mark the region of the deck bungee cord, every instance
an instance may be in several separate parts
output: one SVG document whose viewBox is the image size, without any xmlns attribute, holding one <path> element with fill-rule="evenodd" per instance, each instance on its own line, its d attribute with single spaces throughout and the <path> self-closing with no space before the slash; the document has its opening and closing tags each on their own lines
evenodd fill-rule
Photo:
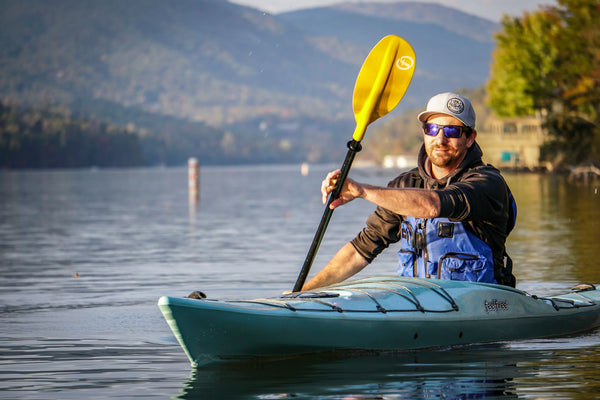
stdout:
<svg viewBox="0 0 600 400">
<path fill-rule="evenodd" d="M 355 280 L 345 283 L 322 288 L 317 292 L 294 292 L 284 295 L 280 298 L 258 299 L 229 301 L 229 303 L 250 303 L 283 308 L 292 311 L 315 311 L 320 312 L 324 311 L 347 312 L 364 312 L 369 313 L 378 312 L 382 313 L 405 312 L 440 313 L 458 311 L 458 305 L 445 289 L 432 282 L 411 279 L 410 283 L 420 289 L 425 288 L 428 292 L 437 294 L 441 299 L 449 304 L 449 309 L 433 309 L 424 307 L 416 294 L 407 285 L 396 282 L 402 278 L 387 279 L 382 277 L 378 280 L 371 278 Z M 335 299 L 346 298 L 361 294 L 374 305 L 374 309 L 362 309 L 344 308 L 335 303 Z M 404 299 L 414 306 L 414 308 L 385 308 L 377 298 L 387 293 L 395 295 Z M 302 306 L 303 303 L 322 305 L 326 308 L 313 308 Z M 218 302 L 220 300 L 207 300 L 202 297 L 198 300 Z M 376 286 L 379 282 L 383 286 Z"/>
</svg>

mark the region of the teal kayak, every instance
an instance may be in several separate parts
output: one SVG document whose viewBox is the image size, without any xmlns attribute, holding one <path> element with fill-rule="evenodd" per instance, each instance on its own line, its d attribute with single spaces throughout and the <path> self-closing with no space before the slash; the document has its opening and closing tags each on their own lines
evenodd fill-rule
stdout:
<svg viewBox="0 0 600 400">
<path fill-rule="evenodd" d="M 568 335 L 589 330 L 600 326 L 600 291 L 593 285 L 581 285 L 562 295 L 538 297 L 510 287 L 481 283 L 386 276 L 377 276 L 350 281 L 322 288 L 313 292 L 299 292 L 272 298 L 231 301 L 224 301 L 196 298 L 161 297 L 157 305 L 194 367 L 210 363 L 271 357 L 283 357 L 323 352 L 358 351 L 389 351 L 471 344 Z"/>
</svg>

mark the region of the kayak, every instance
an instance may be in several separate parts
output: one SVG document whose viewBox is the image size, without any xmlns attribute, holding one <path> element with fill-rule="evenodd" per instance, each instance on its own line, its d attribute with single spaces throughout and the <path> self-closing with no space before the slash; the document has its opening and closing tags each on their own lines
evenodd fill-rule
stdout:
<svg viewBox="0 0 600 400">
<path fill-rule="evenodd" d="M 195 291 L 194 298 L 160 297 L 158 305 L 172 331 L 194 367 L 211 363 L 274 357 L 285 357 L 325 352 L 360 351 L 395 351 L 569 335 L 600 327 L 600 292 L 595 285 L 578 285 L 568 293 L 546 297 L 534 296 L 520 290 L 500 285 L 472 282 L 387 276 L 376 276 L 344 282 L 309 292 L 297 292 L 271 298 L 229 301 L 211 300 Z"/>
</svg>

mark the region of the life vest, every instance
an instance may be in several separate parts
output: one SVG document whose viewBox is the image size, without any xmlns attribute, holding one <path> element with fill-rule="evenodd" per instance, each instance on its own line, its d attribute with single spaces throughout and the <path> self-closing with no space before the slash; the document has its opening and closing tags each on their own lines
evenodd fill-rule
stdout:
<svg viewBox="0 0 600 400">
<path fill-rule="evenodd" d="M 451 221 L 447 218 L 419 219 L 412 217 L 406 217 L 401 226 L 398 274 L 402 276 L 493 283 L 497 283 L 494 274 L 494 261 L 491 248 L 474 234 L 466 229 L 463 223 Z"/>
</svg>

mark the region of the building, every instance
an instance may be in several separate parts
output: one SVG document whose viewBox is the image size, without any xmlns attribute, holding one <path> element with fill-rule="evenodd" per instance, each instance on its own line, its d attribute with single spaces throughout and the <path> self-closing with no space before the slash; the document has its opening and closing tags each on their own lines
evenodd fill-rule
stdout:
<svg viewBox="0 0 600 400">
<path fill-rule="evenodd" d="M 534 170 L 547 168 L 545 163 L 540 162 L 540 149 L 547 139 L 548 134 L 542 127 L 541 117 L 525 117 L 523 118 L 491 119 L 487 121 L 484 128 L 478 131 L 477 141 L 483 149 L 485 161 L 501 168 L 510 168 Z"/>
</svg>

